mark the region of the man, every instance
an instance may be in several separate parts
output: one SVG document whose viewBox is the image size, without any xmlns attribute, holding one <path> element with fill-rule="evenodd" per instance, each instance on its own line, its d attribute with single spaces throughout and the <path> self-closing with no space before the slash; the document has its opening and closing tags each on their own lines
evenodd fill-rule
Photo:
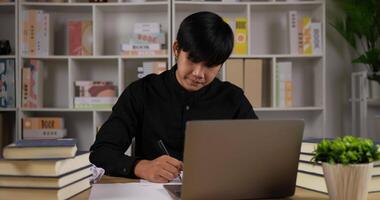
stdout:
<svg viewBox="0 0 380 200">
<path fill-rule="evenodd" d="M 104 168 L 107 175 L 129 177 L 138 177 L 154 182 L 167 182 L 177 177 L 181 170 L 183 157 L 185 122 L 191 120 L 222 119 L 256 119 L 257 117 L 251 105 L 240 88 L 228 82 L 222 82 L 215 78 L 220 70 L 222 65 L 230 55 L 232 51 L 234 38 L 231 28 L 218 15 L 208 12 L 199 12 L 189 16 L 181 23 L 173 49 L 177 64 L 169 70 L 157 75 L 149 75 L 129 85 L 121 95 L 114 107 L 111 115 L 101 128 L 91 149 L 90 161 L 97 166 Z M 124 154 L 131 143 L 135 137 L 135 156 L 128 156 Z M 159 148 L 158 141 L 162 141 L 170 155 L 167 155 Z"/>
</svg>

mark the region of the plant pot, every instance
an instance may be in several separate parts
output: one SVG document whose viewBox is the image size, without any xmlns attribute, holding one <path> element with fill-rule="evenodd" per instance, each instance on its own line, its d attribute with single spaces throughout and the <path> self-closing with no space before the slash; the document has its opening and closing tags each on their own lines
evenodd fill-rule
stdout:
<svg viewBox="0 0 380 200">
<path fill-rule="evenodd" d="M 380 83 L 376 81 L 370 80 L 369 81 L 369 85 L 368 90 L 369 88 L 368 94 L 370 99 L 380 99 Z"/>
<path fill-rule="evenodd" d="M 369 182 L 371 178 L 371 170 L 373 167 L 373 163 L 363 164 L 343 165 L 339 164 L 335 165 L 324 163 L 322 165 L 329 196 L 331 200 L 367 200 L 368 192 L 368 188 Z"/>
</svg>

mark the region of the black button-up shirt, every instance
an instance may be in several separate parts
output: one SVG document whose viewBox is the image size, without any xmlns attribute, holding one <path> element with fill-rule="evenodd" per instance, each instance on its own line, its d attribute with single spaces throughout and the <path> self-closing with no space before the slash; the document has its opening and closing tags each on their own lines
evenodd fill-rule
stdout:
<svg viewBox="0 0 380 200">
<path fill-rule="evenodd" d="M 171 156 L 182 161 L 183 156 L 185 132 L 185 122 L 191 120 L 239 119 L 258 119 L 251 105 L 240 88 L 228 82 L 223 82 L 216 78 L 208 85 L 195 92 L 187 92 L 178 82 L 175 75 L 176 67 L 175 65 L 172 69 L 158 75 L 152 74 L 134 82 L 127 87 L 121 95 L 113 108 L 109 118 L 100 129 L 96 137 L 96 140 L 91 149 L 90 161 L 97 166 L 105 169 L 106 174 L 114 176 L 134 177 L 134 167 L 137 160 L 145 159 L 152 160 L 164 154 L 158 146 L 157 141 L 162 140 Z M 134 137 L 135 139 L 135 150 L 133 156 L 126 156 L 125 152 L 130 145 Z"/>
</svg>

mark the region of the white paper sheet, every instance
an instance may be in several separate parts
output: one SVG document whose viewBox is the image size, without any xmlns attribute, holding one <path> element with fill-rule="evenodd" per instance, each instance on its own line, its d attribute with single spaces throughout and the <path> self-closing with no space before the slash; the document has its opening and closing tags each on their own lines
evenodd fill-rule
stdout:
<svg viewBox="0 0 380 200">
<path fill-rule="evenodd" d="M 107 184 L 96 184 L 92 185 L 90 196 L 90 200 L 105 200 L 103 199 L 112 200 L 120 200 L 124 199 L 133 200 L 169 200 L 173 199 L 165 188 L 163 188 L 163 184 L 151 183 L 144 183 L 141 182 L 137 183 L 129 183 Z"/>
</svg>

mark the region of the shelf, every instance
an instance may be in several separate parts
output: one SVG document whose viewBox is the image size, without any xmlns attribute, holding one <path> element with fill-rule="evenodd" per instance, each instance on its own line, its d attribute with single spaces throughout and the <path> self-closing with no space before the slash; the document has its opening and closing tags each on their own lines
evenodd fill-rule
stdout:
<svg viewBox="0 0 380 200">
<path fill-rule="evenodd" d="M 263 6 L 290 6 L 297 5 L 295 6 L 306 5 L 319 5 L 323 4 L 323 1 L 307 1 L 287 2 L 275 2 L 271 1 L 265 2 L 259 1 L 261 2 L 230 2 L 210 1 L 175 1 L 173 2 L 177 5 L 216 5 L 220 6 L 227 5 L 244 5 Z"/>
<path fill-rule="evenodd" d="M 17 57 L 14 55 L 0 55 L 0 59 L 14 59 Z"/>
<path fill-rule="evenodd" d="M 0 112 L 6 112 L 13 111 L 17 111 L 17 108 L 0 108 Z"/>
<path fill-rule="evenodd" d="M 371 106 L 380 106 L 380 99 L 368 99 L 367 102 L 368 100 L 368 105 Z"/>
<path fill-rule="evenodd" d="M 10 7 L 15 6 L 15 2 L 3 2 L 5 3 L 0 3 L 0 7 Z"/>
<path fill-rule="evenodd" d="M 168 5 L 168 1 L 152 1 L 150 2 L 142 2 L 144 3 L 136 2 L 115 2 L 97 3 L 77 2 L 62 2 L 64 3 L 58 2 L 59 3 L 51 2 L 25 2 L 21 3 L 21 5 L 28 6 L 100 6 L 98 7 L 107 6 L 116 6 L 114 7 L 121 6 L 130 6 L 128 5 L 135 6 L 140 6 L 159 5 Z"/>
<path fill-rule="evenodd" d="M 272 107 L 268 108 L 254 108 L 255 111 L 262 112 L 270 111 L 274 112 L 281 111 L 323 111 L 323 107 L 291 107 L 285 108 L 275 107 Z"/>
<path fill-rule="evenodd" d="M 167 59 L 168 57 L 168 55 L 164 56 L 121 56 L 122 59 Z"/>
<path fill-rule="evenodd" d="M 62 60 L 67 59 L 71 56 L 67 56 L 63 55 L 61 56 L 22 56 L 22 59 L 31 59 L 46 60 Z"/>
<path fill-rule="evenodd" d="M 98 60 L 105 59 L 151 59 L 167 59 L 168 57 L 168 55 L 162 56 L 129 56 L 111 55 L 91 56 L 71 56 L 63 55 L 61 56 L 22 56 L 22 59 L 28 59 L 47 60 L 61 60 L 68 59 L 83 60 L 87 60 L 100 59 Z M 0 56 L 0 60 L 2 58 L 15 58 L 15 56 Z"/>
<path fill-rule="evenodd" d="M 21 111 L 26 112 L 92 112 L 95 110 L 91 109 L 81 109 L 65 108 L 21 108 Z"/>
<path fill-rule="evenodd" d="M 322 54 L 312 55 L 300 55 L 282 54 L 255 54 L 253 55 L 231 55 L 230 58 L 323 58 L 323 56 Z"/>
</svg>

